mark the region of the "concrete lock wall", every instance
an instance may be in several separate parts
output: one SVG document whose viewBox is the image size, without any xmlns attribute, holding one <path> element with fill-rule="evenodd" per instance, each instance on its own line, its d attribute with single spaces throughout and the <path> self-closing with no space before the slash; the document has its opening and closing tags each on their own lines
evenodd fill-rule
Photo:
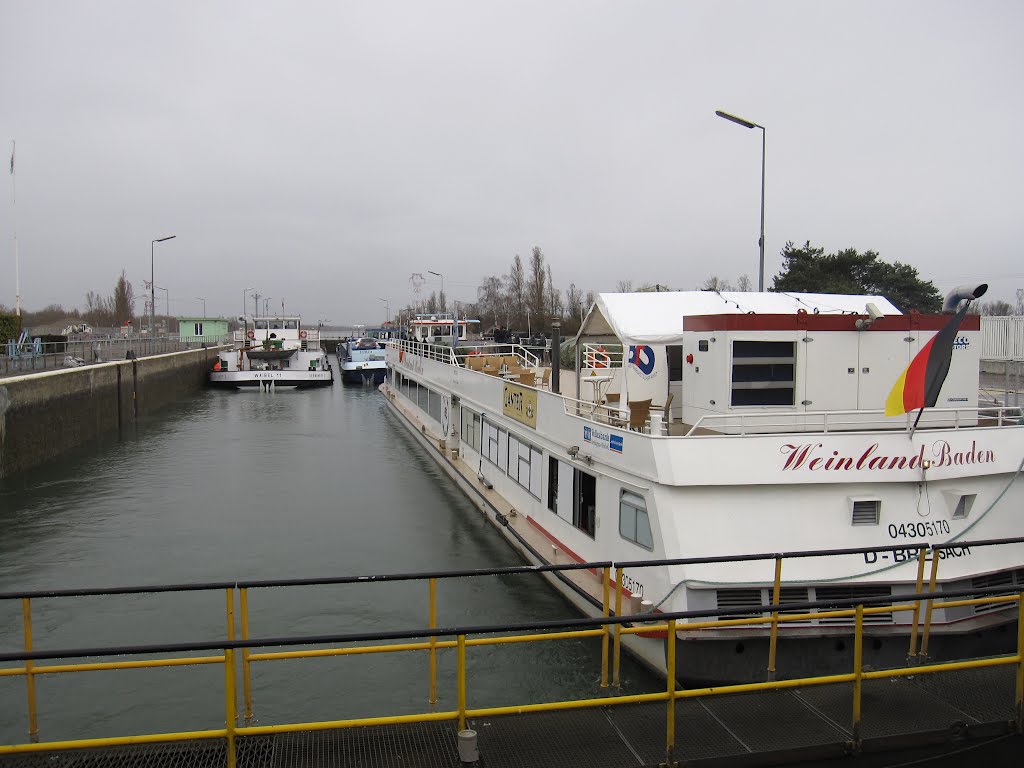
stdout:
<svg viewBox="0 0 1024 768">
<path fill-rule="evenodd" d="M 139 419 L 204 387 L 217 350 L 210 348 L 47 372 L 0 380 L 0 477 L 6 477 L 39 465 L 102 434 L 134 426 Z"/>
</svg>

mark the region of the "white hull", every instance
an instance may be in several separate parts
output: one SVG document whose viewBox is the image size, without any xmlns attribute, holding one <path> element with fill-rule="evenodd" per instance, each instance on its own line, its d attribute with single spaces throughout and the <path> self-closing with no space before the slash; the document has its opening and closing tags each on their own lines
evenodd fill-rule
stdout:
<svg viewBox="0 0 1024 768">
<path fill-rule="evenodd" d="M 982 426 L 919 430 L 911 439 L 904 429 L 836 432 L 770 430 L 762 434 L 712 434 L 675 438 L 640 433 L 598 422 L 575 402 L 541 389 L 526 388 L 477 372 L 404 341 L 388 350 L 391 376 L 381 388 L 402 421 L 526 559 L 532 563 L 618 562 L 851 548 L 872 548 L 868 554 L 786 560 L 783 576 L 783 602 L 795 603 L 876 594 L 913 594 L 918 570 L 913 553 L 923 545 L 1019 536 L 1024 493 L 1018 478 L 1022 458 L 1020 429 Z M 649 610 L 682 611 L 770 603 L 775 562 L 768 560 L 626 568 L 623 615 Z M 768 630 L 735 627 L 680 635 L 685 657 L 706 667 L 706 678 L 764 678 Z M 939 588 L 950 590 L 1005 583 L 1024 585 L 1024 545 L 949 549 L 940 562 Z M 1011 607 L 989 611 L 966 608 L 934 611 L 931 653 L 991 652 L 994 635 L 1002 636 L 1015 614 Z M 830 662 L 846 671 L 852 621 L 822 620 L 780 628 L 780 676 L 799 673 L 794 657 L 813 658 L 827 670 Z M 877 663 L 900 658 L 910 633 L 910 613 L 899 613 L 868 629 Z M 579 576 L 566 581 L 549 579 L 578 609 L 591 616 L 600 615 L 600 578 Z M 651 542 L 643 547 L 621 535 L 622 498 L 640 498 L 650 522 Z M 627 646 L 650 666 L 664 670 L 664 638 L 626 640 Z M 854 501 L 876 498 L 883 511 L 874 525 L 850 524 Z M 509 403 L 525 396 L 533 420 L 510 416 Z M 589 500 L 591 521 L 564 501 L 582 494 Z M 957 518 L 957 501 L 971 497 L 971 514 Z M 748 650 L 761 660 L 737 662 L 736 656 Z M 680 675 L 701 680 L 704 670 L 691 668 Z M 921 457 L 932 462 L 922 479 Z"/>
</svg>

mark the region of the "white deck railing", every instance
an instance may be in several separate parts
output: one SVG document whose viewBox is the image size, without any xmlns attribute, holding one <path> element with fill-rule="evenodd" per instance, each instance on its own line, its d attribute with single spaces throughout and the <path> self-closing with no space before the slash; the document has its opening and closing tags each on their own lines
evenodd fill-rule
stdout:
<svg viewBox="0 0 1024 768">
<path fill-rule="evenodd" d="M 982 347 L 981 356 L 983 360 L 1024 360 L 1024 316 L 1010 316 L 1006 317 L 981 317 L 981 333 Z"/>
</svg>

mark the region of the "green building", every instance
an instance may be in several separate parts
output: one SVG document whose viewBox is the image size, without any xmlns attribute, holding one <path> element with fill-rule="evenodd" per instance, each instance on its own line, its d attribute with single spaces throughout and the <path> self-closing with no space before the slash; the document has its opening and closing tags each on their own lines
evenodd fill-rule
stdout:
<svg viewBox="0 0 1024 768">
<path fill-rule="evenodd" d="M 211 344 L 224 342 L 228 336 L 228 320 L 222 318 L 178 317 L 179 341 L 187 343 L 204 343 Z"/>
</svg>

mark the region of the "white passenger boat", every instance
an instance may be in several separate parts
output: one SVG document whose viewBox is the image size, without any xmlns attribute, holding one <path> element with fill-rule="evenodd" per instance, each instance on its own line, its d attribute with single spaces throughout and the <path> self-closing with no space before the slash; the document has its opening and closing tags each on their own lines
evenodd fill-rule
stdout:
<svg viewBox="0 0 1024 768">
<path fill-rule="evenodd" d="M 226 388 L 259 387 L 265 389 L 284 387 L 306 388 L 332 385 L 333 371 L 321 346 L 318 328 L 304 328 L 299 317 L 279 317 L 256 317 L 242 325 L 244 329 L 233 331 L 234 349 L 220 351 L 209 376 L 211 386 Z"/>
<path fill-rule="evenodd" d="M 576 367 L 559 375 L 561 393 L 552 390 L 550 376 L 524 348 L 484 348 L 464 357 L 452 347 L 415 340 L 391 341 L 387 353 L 388 377 L 381 389 L 400 420 L 530 563 L 704 559 L 739 555 L 739 560 L 630 566 L 623 580 L 622 614 L 713 609 L 771 616 L 769 606 L 916 593 L 920 573 L 916 553 L 926 545 L 953 544 L 939 552 L 938 591 L 1024 584 L 1024 545 L 957 546 L 961 542 L 1022 536 L 1024 437 L 1020 409 L 979 405 L 979 320 L 969 314 L 950 341 L 951 363 L 934 408 L 886 417 L 883 406 L 903 374 L 941 329 L 951 334 L 949 316 L 903 315 L 883 297 L 809 294 L 685 292 L 599 295 L 576 338 Z M 677 631 L 679 678 L 688 681 L 764 680 L 771 632 L 761 625 Z M 851 670 L 853 619 L 824 616 L 780 626 L 775 674 L 780 678 Z M 1016 608 L 1008 604 L 938 608 L 929 615 L 931 658 L 986 654 L 1013 645 Z M 924 621 L 922 614 L 903 611 L 867 616 L 863 662 L 878 667 L 905 664 L 911 626 Z M 601 615 L 602 574 L 580 570 L 550 579 L 581 611 Z M 860 548 L 853 554 L 786 560 L 774 604 L 775 564 L 772 559 L 744 560 L 750 554 Z M 630 635 L 623 642 L 652 666 L 665 670 L 665 634 L 661 638 Z"/>
<path fill-rule="evenodd" d="M 480 338 L 475 326 L 479 326 L 479 319 L 457 318 L 453 313 L 441 312 L 439 313 L 423 313 L 414 315 L 408 324 L 406 335 L 409 340 L 427 343 L 451 345 L 454 340 L 457 345 Z"/>
</svg>

